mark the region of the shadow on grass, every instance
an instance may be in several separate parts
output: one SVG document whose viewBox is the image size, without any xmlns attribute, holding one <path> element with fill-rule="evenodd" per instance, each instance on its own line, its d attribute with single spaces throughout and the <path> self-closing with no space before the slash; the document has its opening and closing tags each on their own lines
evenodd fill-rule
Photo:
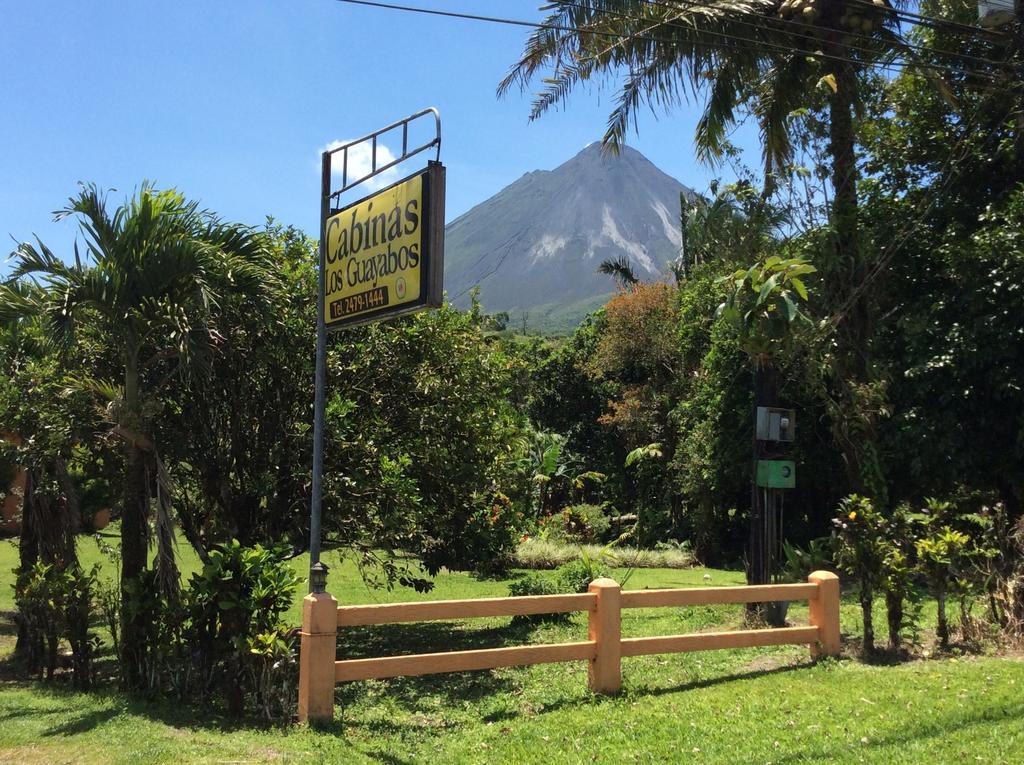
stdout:
<svg viewBox="0 0 1024 765">
<path fill-rule="evenodd" d="M 115 706 L 110 708 L 87 712 L 74 719 L 46 729 L 40 735 L 45 737 L 64 736 L 72 736 L 89 731 L 111 720 L 119 715 L 123 711 Z"/>
<path fill-rule="evenodd" d="M 975 712 L 964 716 L 957 715 L 933 716 L 927 721 L 917 720 L 912 727 L 905 726 L 900 731 L 859 744 L 859 749 L 865 752 L 895 745 L 901 747 L 906 746 L 909 742 L 938 738 L 982 725 L 1019 725 L 1024 723 L 1024 703 L 995 712 L 991 710 Z M 783 755 L 774 754 L 771 761 L 775 764 L 817 762 L 838 762 L 851 757 L 851 744 L 846 741 L 836 741 L 834 746 L 788 753 Z M 764 760 L 758 759 L 752 762 L 760 763 Z"/>
<path fill-rule="evenodd" d="M 791 672 L 812 667 L 817 663 L 811 660 L 798 663 L 785 664 L 775 667 L 736 672 L 709 677 L 669 686 L 650 688 L 644 687 L 629 690 L 630 697 L 654 697 L 708 688 L 739 681 L 747 681 Z"/>
<path fill-rule="evenodd" d="M 338 658 L 344 659 L 491 648 L 528 643 L 535 628 L 531 623 L 514 621 L 504 626 L 468 629 L 454 622 L 438 622 L 389 625 L 371 628 L 346 628 L 339 631 Z M 480 701 L 484 697 L 509 692 L 513 685 L 511 681 L 487 671 L 475 671 L 400 677 L 377 682 L 385 683 L 388 697 L 409 712 L 436 712 L 439 705 Z M 335 694 L 336 702 L 347 708 L 367 692 L 364 683 L 345 683 L 338 686 Z M 409 727 L 390 721 L 376 721 L 372 727 L 398 732 Z"/>
<path fill-rule="evenodd" d="M 478 705 L 491 698 L 516 696 L 520 680 L 513 673 L 478 671 L 396 678 L 368 683 L 344 683 L 336 687 L 335 699 L 342 713 L 334 723 L 320 728 L 324 734 L 347 739 L 351 747 L 363 749 L 360 736 L 348 735 L 355 729 L 372 737 L 403 737 L 424 735 L 440 710 Z M 220 733 L 258 729 L 289 729 L 289 723 L 270 723 L 255 717 L 236 719 L 218 715 L 216 709 L 194 707 L 167 699 L 147 700 L 123 696 L 109 682 L 88 694 L 95 702 L 75 716 L 66 712 L 75 707 L 77 692 L 61 684 L 32 683 L 33 692 L 63 700 L 61 722 L 41 730 L 40 736 L 71 736 L 100 727 L 119 715 L 141 716 L 179 729 L 208 730 Z M 388 625 L 369 628 L 345 628 L 339 631 L 338 659 L 477 649 L 538 642 L 535 623 L 515 622 L 473 628 L 462 622 L 432 622 Z M 632 699 L 676 693 L 796 670 L 809 666 L 808 661 L 717 676 L 665 687 L 637 687 L 626 690 Z M 585 669 L 580 670 L 580 692 L 544 702 L 539 714 L 592 704 L 597 699 L 585 691 Z M 385 697 L 396 713 L 356 719 L 346 715 L 347 710 L 358 706 L 375 696 Z M 510 708 L 480 710 L 480 719 L 485 722 L 501 722 L 518 719 L 525 714 L 514 701 Z M 404 765 L 405 761 L 389 752 L 375 750 L 372 745 L 365 748 L 362 755 L 392 765 Z M 450 719 L 442 721 L 437 729 L 453 730 L 466 723 Z M 108 653 L 102 660 L 113 667 L 113 656 Z M 50 710 L 36 710 L 31 715 L 50 714 Z"/>
</svg>

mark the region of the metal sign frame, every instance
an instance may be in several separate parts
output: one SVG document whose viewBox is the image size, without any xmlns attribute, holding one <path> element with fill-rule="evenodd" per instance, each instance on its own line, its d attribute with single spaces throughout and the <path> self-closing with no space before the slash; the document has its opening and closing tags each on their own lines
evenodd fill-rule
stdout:
<svg viewBox="0 0 1024 765">
<path fill-rule="evenodd" d="M 360 138 L 322 153 L 320 236 L 317 308 L 317 329 L 314 408 L 314 432 L 310 524 L 310 591 L 316 593 L 325 592 L 327 567 L 320 561 L 324 419 L 326 375 L 326 344 L 328 328 L 324 318 L 326 239 L 326 220 L 341 210 L 333 207 L 344 193 L 420 153 L 436 147 L 435 161 L 429 162 L 427 172 L 440 173 L 440 190 L 434 189 L 432 205 L 435 210 L 439 207 L 441 224 L 439 237 L 443 237 L 444 167 L 440 164 L 441 122 L 438 110 L 432 107 L 420 111 Z M 348 180 L 348 155 L 350 148 L 371 141 L 371 172 L 352 181 Z M 379 137 L 399 128 L 402 130 L 402 153 L 396 158 L 378 166 Z M 433 115 L 435 128 L 434 138 L 413 148 L 409 147 L 409 124 L 428 115 Z M 332 158 L 340 152 L 342 159 L 342 187 L 335 191 L 331 190 Z M 429 307 L 427 302 L 385 316 L 378 315 L 366 320 L 371 321 Z M 441 268 L 435 273 L 437 295 L 441 292 Z M 439 246 L 432 236 L 429 245 L 438 253 L 443 247 L 443 238 Z M 366 322 L 358 322 L 341 325 L 348 328 Z"/>
</svg>

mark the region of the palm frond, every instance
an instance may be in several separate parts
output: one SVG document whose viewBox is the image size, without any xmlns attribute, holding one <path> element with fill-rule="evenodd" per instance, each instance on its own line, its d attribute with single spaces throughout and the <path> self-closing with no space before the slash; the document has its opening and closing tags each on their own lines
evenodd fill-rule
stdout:
<svg viewBox="0 0 1024 765">
<path fill-rule="evenodd" d="M 868 40 L 858 40 L 857 51 L 845 50 L 826 25 L 819 33 L 779 21 L 779 0 L 711 0 L 705 3 L 652 3 L 646 0 L 553 0 L 544 9 L 550 11 L 542 27 L 529 35 L 520 58 L 497 87 L 499 96 L 516 87 L 525 91 L 540 77 L 543 87 L 531 104 L 531 120 L 564 103 L 578 86 L 603 78 L 621 77 L 613 109 L 609 115 L 602 143 L 613 150 L 623 142 L 641 104 L 666 111 L 707 94 L 696 137 L 699 158 L 707 163 L 718 160 L 726 148 L 727 132 L 746 112 L 756 115 L 762 133 L 766 174 L 770 177 L 792 157 L 790 114 L 798 107 L 816 99 L 814 71 L 830 58 L 815 51 L 832 50 L 832 57 L 851 57 L 864 63 L 889 61 L 910 51 L 891 18 Z"/>
<path fill-rule="evenodd" d="M 65 376 L 63 382 L 67 393 L 85 393 L 98 396 L 109 402 L 123 400 L 124 392 L 123 387 L 110 381 L 89 376 L 84 374 Z"/>
<path fill-rule="evenodd" d="M 42 311 L 43 304 L 41 292 L 32 283 L 23 281 L 11 281 L 4 283 L 0 283 L 0 324 L 11 324 L 24 319 L 38 316 Z"/>
<path fill-rule="evenodd" d="M 619 258 L 606 260 L 601 263 L 598 268 L 598 272 L 603 274 L 612 276 L 621 287 L 627 287 L 638 283 L 639 281 L 633 269 L 632 265 L 625 256 L 620 256 Z"/>
</svg>

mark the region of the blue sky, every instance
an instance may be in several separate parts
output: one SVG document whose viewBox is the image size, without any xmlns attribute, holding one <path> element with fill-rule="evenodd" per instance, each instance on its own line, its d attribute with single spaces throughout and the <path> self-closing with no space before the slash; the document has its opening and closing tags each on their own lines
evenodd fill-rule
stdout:
<svg viewBox="0 0 1024 765">
<path fill-rule="evenodd" d="M 0 234 L 6 238 L 0 254 L 36 234 L 59 254 L 69 254 L 76 230 L 70 221 L 54 223 L 51 215 L 75 192 L 80 179 L 115 189 L 118 202 L 144 179 L 179 189 L 229 219 L 259 225 L 267 214 L 315 235 L 318 223 L 319 152 L 332 141 L 357 137 L 428 105 L 439 108 L 443 121 L 442 161 L 447 165 L 449 221 L 528 171 L 553 168 L 601 136 L 615 94 L 612 86 L 574 93 L 568 108 L 528 124 L 530 93 L 497 99 L 494 88 L 521 51 L 528 29 L 353 6 L 329 0 L 197 2 L 38 2 L 0 0 L 5 65 L 0 70 Z M 701 167 L 694 158 L 692 138 L 697 106 L 657 117 L 644 109 L 637 134 L 629 141 L 665 171 L 701 191 L 713 177 L 731 178 L 729 170 Z M 412 0 L 407 4 L 537 20 L 539 0 Z M 757 166 L 756 133 L 741 131 L 740 142 L 756 148 L 746 161 Z"/>
</svg>

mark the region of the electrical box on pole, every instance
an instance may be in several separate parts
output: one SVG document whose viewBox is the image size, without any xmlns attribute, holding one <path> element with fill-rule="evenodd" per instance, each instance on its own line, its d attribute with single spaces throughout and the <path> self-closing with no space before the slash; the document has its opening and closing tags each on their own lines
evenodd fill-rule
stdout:
<svg viewBox="0 0 1024 765">
<path fill-rule="evenodd" d="M 757 407 L 756 424 L 756 438 L 760 441 L 793 442 L 795 438 L 795 410 L 775 407 Z"/>
<path fill-rule="evenodd" d="M 1013 21 L 1015 17 L 1015 0 L 978 0 L 978 19 L 981 26 L 989 29 L 1003 26 Z"/>
<path fill-rule="evenodd" d="M 759 460 L 757 464 L 756 482 L 759 487 L 781 489 L 790 489 L 795 488 L 795 463 L 790 460 Z"/>
</svg>

